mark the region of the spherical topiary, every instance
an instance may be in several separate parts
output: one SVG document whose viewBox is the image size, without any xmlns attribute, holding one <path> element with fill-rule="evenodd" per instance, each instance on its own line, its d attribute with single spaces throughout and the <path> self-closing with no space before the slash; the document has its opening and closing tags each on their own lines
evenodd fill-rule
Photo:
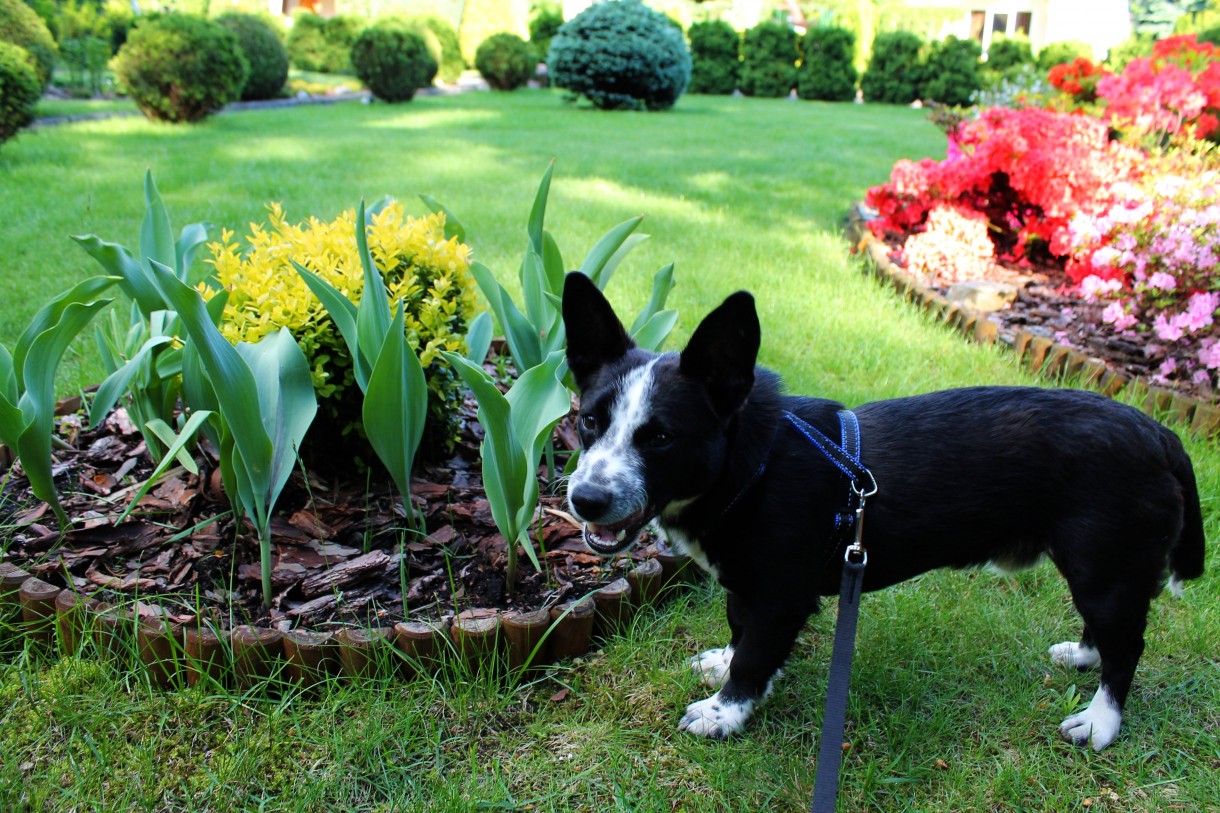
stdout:
<svg viewBox="0 0 1220 813">
<path fill-rule="evenodd" d="M 442 82 L 452 84 L 458 80 L 466 66 L 462 53 L 457 31 L 450 22 L 443 18 L 433 14 L 406 15 L 400 19 L 424 38 L 438 64 L 437 75 Z"/>
<path fill-rule="evenodd" d="M 286 40 L 286 47 L 292 65 L 303 71 L 321 72 L 327 59 L 328 47 L 325 36 L 325 19 L 310 11 L 298 10 L 293 16 L 293 22 Z"/>
<path fill-rule="evenodd" d="M 866 101 L 893 104 L 910 104 L 918 98 L 923 79 L 923 65 L 921 55 L 923 41 L 918 35 L 904 31 L 878 33 L 874 40 L 870 62 L 861 80 L 861 90 Z"/>
<path fill-rule="evenodd" d="M 921 94 L 922 98 L 953 106 L 969 105 L 972 94 L 981 89 L 982 84 L 979 70 L 981 47 L 972 39 L 961 39 L 951 36 L 940 42 L 932 44 L 927 60 L 924 85 Z"/>
<path fill-rule="evenodd" d="M 424 38 L 399 20 L 387 19 L 379 22 L 361 33 L 352 47 L 351 62 L 357 76 L 378 98 L 388 102 L 410 101 L 418 89 L 428 85 L 437 72 L 437 65 L 425 42 Z"/>
<path fill-rule="evenodd" d="M 269 21 L 258 15 L 231 13 L 219 16 L 216 21 L 237 35 L 240 47 L 250 66 L 250 73 L 239 97 L 243 100 L 261 100 L 274 98 L 279 95 L 287 79 L 289 64 L 287 51 L 277 31 Z"/>
<path fill-rule="evenodd" d="M 545 61 L 553 38 L 564 23 L 564 18 L 562 10 L 558 5 L 548 4 L 537 5 L 534 16 L 529 20 L 529 41 L 534 48 L 539 61 Z"/>
<path fill-rule="evenodd" d="M 249 73 L 249 64 L 243 54 L 236 35 L 216 22 L 185 14 L 169 14 L 142 23 L 135 28 L 112 63 L 122 88 L 149 118 L 173 122 L 192 122 L 202 119 L 224 105 L 239 98 Z"/>
<path fill-rule="evenodd" d="M 351 49 L 365 25 L 365 20 L 353 15 L 337 15 L 325 20 L 323 33 L 327 46 L 321 70 L 328 73 L 350 73 L 354 68 L 350 60 Z"/>
<path fill-rule="evenodd" d="M 766 21 L 745 32 L 742 47 L 743 60 L 740 84 L 742 92 L 749 96 L 768 97 L 782 97 L 788 95 L 796 83 L 797 35 L 790 27 L 774 22 Z"/>
<path fill-rule="evenodd" d="M 647 7 L 639 0 L 606 0 L 588 8 L 563 25 L 553 39 L 547 59 L 548 73 L 554 85 L 586 97 L 598 108 L 659 110 L 671 108 L 690 83 L 691 59 L 682 35 L 662 14 Z"/>
<path fill-rule="evenodd" d="M 1094 56 L 1092 47 L 1086 43 L 1078 41 L 1056 41 L 1046 45 L 1038 52 L 1036 60 L 1038 68 L 1046 72 L 1056 65 L 1072 62 L 1076 57 L 1083 57 L 1092 60 Z"/>
<path fill-rule="evenodd" d="M 693 23 L 687 32 L 690 42 L 692 68 L 689 92 L 707 94 L 731 94 L 737 87 L 741 68 L 740 53 L 742 36 L 723 19 Z"/>
<path fill-rule="evenodd" d="M 803 99 L 830 101 L 852 101 L 855 96 L 858 73 L 853 63 L 854 57 L 855 35 L 847 29 L 829 26 L 809 29 L 804 37 L 802 63 L 797 75 L 797 94 Z"/>
<path fill-rule="evenodd" d="M 493 89 L 510 91 L 525 85 L 534 74 L 537 62 L 534 50 L 525 40 L 511 33 L 502 33 L 493 35 L 482 42 L 476 50 L 475 67 Z"/>
<path fill-rule="evenodd" d="M 33 60 L 33 64 L 40 84 L 40 93 L 47 88 L 57 59 L 57 47 L 54 39 L 42 18 L 22 0 L 0 0 L 0 42 L 5 42 L 23 48 Z"/>
<path fill-rule="evenodd" d="M 41 84 L 32 58 L 26 50 L 8 42 L 0 41 L 0 144 L 8 140 L 33 120 L 35 109 L 42 92 Z"/>
<path fill-rule="evenodd" d="M 1006 37 L 996 36 L 992 41 L 987 51 L 987 59 L 985 66 L 988 72 L 994 76 L 1005 76 L 1018 70 L 1023 66 L 1034 64 L 1034 59 L 1032 49 L 1029 39 L 1022 36 Z"/>
</svg>

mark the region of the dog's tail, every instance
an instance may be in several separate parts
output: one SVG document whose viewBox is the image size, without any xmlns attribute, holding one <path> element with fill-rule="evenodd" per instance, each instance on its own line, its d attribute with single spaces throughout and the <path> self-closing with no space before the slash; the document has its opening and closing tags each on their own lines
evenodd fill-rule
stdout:
<svg viewBox="0 0 1220 813">
<path fill-rule="evenodd" d="M 1200 577 L 1204 573 L 1205 537 L 1199 495 L 1192 463 L 1177 437 L 1173 435 L 1172 452 L 1172 472 L 1181 486 L 1183 498 L 1183 525 L 1179 537 L 1172 545 L 1169 553 L 1170 589 L 1176 594 L 1181 594 L 1181 585 L 1183 581 Z"/>
</svg>

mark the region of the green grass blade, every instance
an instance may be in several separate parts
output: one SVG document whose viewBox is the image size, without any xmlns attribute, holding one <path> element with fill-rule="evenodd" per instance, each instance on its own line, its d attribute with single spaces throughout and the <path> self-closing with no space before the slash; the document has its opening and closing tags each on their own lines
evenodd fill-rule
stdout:
<svg viewBox="0 0 1220 813">
<path fill-rule="evenodd" d="M 168 447 L 168 452 L 132 498 L 126 508 L 113 524 L 117 525 L 122 523 L 175 460 L 186 466 L 184 460 L 190 462 L 186 469 L 194 474 L 198 473 L 197 467 L 185 450 L 195 439 L 198 433 L 212 413 L 204 410 L 192 414 L 180 432 L 174 433 L 171 427 L 159 420 L 149 423 L 149 428 L 157 434 Z"/>
</svg>

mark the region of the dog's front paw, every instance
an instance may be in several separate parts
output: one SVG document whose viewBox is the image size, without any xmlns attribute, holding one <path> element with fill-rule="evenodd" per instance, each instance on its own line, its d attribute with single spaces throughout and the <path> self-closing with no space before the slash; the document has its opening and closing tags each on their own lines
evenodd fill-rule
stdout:
<svg viewBox="0 0 1220 813">
<path fill-rule="evenodd" d="M 1053 663 L 1057 665 L 1074 667 L 1081 670 L 1097 667 L 1100 663 L 1100 654 L 1096 648 L 1079 643 L 1067 641 L 1049 647 L 1049 655 Z"/>
<path fill-rule="evenodd" d="M 722 649 L 716 649 L 708 650 L 693 657 L 689 661 L 691 668 L 701 675 L 701 682 L 708 687 L 718 689 L 723 686 L 729 676 L 729 669 L 733 654 L 733 648 L 729 646 Z"/>
<path fill-rule="evenodd" d="M 724 700 L 719 692 L 710 698 L 690 704 L 679 724 L 679 729 L 700 736 L 717 739 L 724 739 L 742 730 L 753 709 L 753 702 L 746 700 L 742 701 Z"/>
<path fill-rule="evenodd" d="M 1122 714 L 1120 709 L 1110 696 L 1108 691 L 1103 687 L 1097 692 L 1087 708 L 1083 711 L 1067 718 L 1060 725 L 1060 735 L 1066 740 L 1078 746 L 1091 745 L 1094 750 L 1099 752 L 1108 746 L 1117 736 L 1121 727 Z"/>
</svg>

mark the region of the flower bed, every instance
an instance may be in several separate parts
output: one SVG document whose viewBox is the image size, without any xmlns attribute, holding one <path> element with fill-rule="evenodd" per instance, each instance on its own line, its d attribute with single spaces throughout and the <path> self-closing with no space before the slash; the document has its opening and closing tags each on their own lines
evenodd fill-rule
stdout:
<svg viewBox="0 0 1220 813">
<path fill-rule="evenodd" d="M 961 280 L 1015 278 L 1024 291 L 1012 308 L 994 318 L 1020 326 L 1023 320 L 1053 340 L 1118 361 L 1130 374 L 1208 402 L 1215 400 L 1220 377 L 1220 274 L 1220 164 L 1214 144 L 1220 107 L 1220 53 L 1190 36 L 1159 42 L 1151 58 L 1134 60 L 1117 76 L 1083 59 L 1051 69 L 1051 81 L 1062 93 L 1046 107 L 990 108 L 949 124 L 946 159 L 897 162 L 888 183 L 870 189 L 865 202 L 877 213 L 867 227 L 890 247 L 886 254 L 925 284 L 943 287 Z"/>
</svg>

